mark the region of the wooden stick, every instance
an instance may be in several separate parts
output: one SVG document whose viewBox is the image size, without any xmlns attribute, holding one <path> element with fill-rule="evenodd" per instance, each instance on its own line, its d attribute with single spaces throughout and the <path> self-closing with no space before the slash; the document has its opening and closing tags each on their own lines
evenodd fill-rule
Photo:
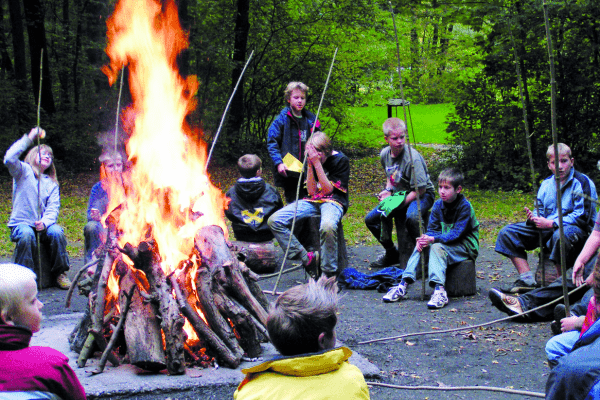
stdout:
<svg viewBox="0 0 600 400">
<path fill-rule="evenodd" d="M 122 93 L 123 84 L 124 70 L 124 66 L 121 70 L 121 77 L 119 93 L 117 106 L 116 119 L 115 127 L 114 142 L 114 150 L 115 154 L 117 153 L 118 141 L 118 131 L 119 123 L 120 105 Z"/>
<path fill-rule="evenodd" d="M 37 115 L 37 126 L 38 132 L 37 137 L 38 159 L 38 180 L 37 184 L 38 194 L 38 218 L 41 219 L 42 218 L 41 201 L 41 178 L 42 172 L 39 163 L 41 163 L 41 158 L 40 135 L 39 128 L 40 130 L 40 117 L 41 97 L 42 89 L 43 67 L 43 48 L 41 49 L 40 68 L 40 79 L 38 96 Z M 41 250 L 40 233 L 36 228 L 36 235 L 38 259 L 38 286 L 40 291 L 42 289 L 43 277 L 41 254 Z"/>
<path fill-rule="evenodd" d="M 454 391 L 461 391 L 465 390 L 469 391 L 473 390 L 486 391 L 499 392 L 522 395 L 539 398 L 545 398 L 545 394 L 543 393 L 497 387 L 483 386 L 455 386 L 457 387 L 449 386 L 412 386 L 396 385 L 377 382 L 367 381 L 367 386 L 376 386 L 406 390 L 431 390 Z"/>
<path fill-rule="evenodd" d="M 125 322 L 133 294 L 137 286 L 132 286 L 128 293 L 123 293 L 125 297 L 125 301 L 124 308 L 121 312 L 121 316 L 118 323 L 116 327 L 113 331 L 111 338 L 108 343 L 107 346 L 102 355 L 98 366 L 92 373 L 92 375 L 98 374 L 103 372 L 107 360 L 116 342 L 118 335 L 123 327 Z"/>
<path fill-rule="evenodd" d="M 555 159 L 555 172 L 554 170 L 556 189 L 556 206 L 558 213 L 558 224 L 560 241 L 559 245 L 560 251 L 561 267 L 563 292 L 566 315 L 570 315 L 570 307 L 568 295 L 566 268 L 566 260 L 565 241 L 563 221 L 562 204 L 561 185 L 559 171 L 559 157 L 556 115 L 556 84 L 553 49 L 549 21 L 546 1 L 542 0 L 546 31 L 551 80 L 551 120 L 553 143 Z"/>
<path fill-rule="evenodd" d="M 302 179 L 303 173 L 306 168 L 307 156 L 307 152 L 305 151 L 302 170 L 297 186 L 294 213 L 290 230 L 290 238 L 294 234 L 294 230 L 296 221 L 300 188 L 303 184 Z M 323 91 L 321 97 L 313 125 L 311 129 L 311 134 L 314 132 L 327 88 L 338 50 L 338 48 L 336 47 L 329 70 Z M 288 244 L 284 254 L 281 267 L 278 274 L 277 279 L 271 293 L 275 293 L 281 277 L 289 251 L 291 242 L 289 239 Z"/>
<path fill-rule="evenodd" d="M 419 236 L 423 235 L 423 224 L 419 190 L 417 183 L 415 172 L 414 161 L 412 155 L 412 150 L 410 142 L 410 137 L 408 133 L 408 125 L 407 123 L 406 143 L 408 146 L 409 156 L 411 168 L 411 180 L 414 186 L 416 198 L 419 220 Z M 403 87 L 400 60 L 400 50 L 397 31 L 393 9 L 391 2 L 389 2 L 392 18 L 395 36 L 397 52 L 397 64 L 398 62 L 397 70 L 399 77 L 399 84 L 402 100 L 402 104 L 404 116 L 404 121 L 407 121 L 406 104 Z M 425 258 L 422 253 L 420 259 L 422 275 L 422 285 L 421 300 L 424 300 L 426 287 L 425 282 L 426 282 L 425 267 Z"/>
<path fill-rule="evenodd" d="M 67 293 L 66 297 L 65 306 L 66 308 L 70 308 L 72 295 L 77 284 L 80 278 L 86 270 L 92 266 L 96 265 L 101 260 L 97 259 L 93 260 L 82 267 L 75 276 Z"/>
</svg>

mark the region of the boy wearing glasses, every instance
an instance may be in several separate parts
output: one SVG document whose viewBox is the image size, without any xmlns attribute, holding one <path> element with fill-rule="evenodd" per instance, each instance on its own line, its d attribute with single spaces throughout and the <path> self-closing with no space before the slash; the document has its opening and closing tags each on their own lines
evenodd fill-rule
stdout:
<svg viewBox="0 0 600 400">
<path fill-rule="evenodd" d="M 420 235 L 419 228 L 419 219 L 424 218 L 433 205 L 435 198 L 435 189 L 433 185 L 424 159 L 420 153 L 413 148 L 406 146 L 406 139 L 407 131 L 405 122 L 398 118 L 388 118 L 383 125 L 384 138 L 388 144 L 380 153 L 381 163 L 387 177 L 385 188 L 376 196 L 380 202 L 392 195 L 404 192 L 405 198 L 391 210 L 384 212 L 378 206 L 368 213 L 365 219 L 365 223 L 371 232 L 383 246 L 385 250 L 370 266 L 374 268 L 382 268 L 399 263 L 399 252 L 392 241 L 391 232 L 394 221 L 398 227 L 405 226 L 413 244 Z M 419 215 L 416 201 L 418 189 L 421 206 L 421 215 Z M 411 162 L 411 153 L 414 166 L 414 178 Z"/>
</svg>

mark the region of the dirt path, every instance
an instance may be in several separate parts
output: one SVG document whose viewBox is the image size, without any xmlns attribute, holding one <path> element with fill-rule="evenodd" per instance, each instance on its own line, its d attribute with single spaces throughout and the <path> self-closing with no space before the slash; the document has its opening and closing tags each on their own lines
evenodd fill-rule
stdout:
<svg viewBox="0 0 600 400">
<path fill-rule="evenodd" d="M 492 286 L 503 286 L 515 280 L 515 273 L 509 261 L 496 254 L 489 245 L 483 245 L 476 266 L 478 274 L 476 295 L 462 298 L 451 298 L 448 306 L 441 310 L 427 310 L 426 301 L 420 301 L 420 281 L 411 287 L 408 298 L 398 303 L 386 304 L 381 302 L 382 293 L 371 290 L 343 290 L 337 331 L 338 339 L 367 358 L 382 370 L 378 381 L 399 385 L 430 386 L 492 386 L 543 393 L 549 370 L 546 365 L 544 347 L 551 334 L 548 323 L 523 323 L 504 322 L 478 329 L 452 333 L 414 337 L 365 345 L 357 345 L 361 341 L 423 331 L 439 330 L 487 322 L 506 316 L 491 305 L 486 293 Z M 482 391 L 444 391 L 400 390 L 371 387 L 372 399 L 516 399 L 527 397 L 515 395 Z M 48 316 L 69 312 L 81 312 L 85 307 L 85 298 L 75 295 L 71 310 L 64 309 L 64 292 L 57 289 L 47 289 L 40 294 L 40 299 L 45 303 L 44 314 Z M 369 262 L 378 255 L 379 247 L 349 247 L 350 266 L 366 273 Z M 277 290 L 281 291 L 304 281 L 304 273 L 299 270 L 283 276 Z M 275 281 L 274 277 L 260 282 L 263 289 L 272 290 Z M 80 266 L 81 260 L 74 260 L 74 265 Z M 71 275 L 76 274 L 76 268 L 72 268 Z"/>
</svg>

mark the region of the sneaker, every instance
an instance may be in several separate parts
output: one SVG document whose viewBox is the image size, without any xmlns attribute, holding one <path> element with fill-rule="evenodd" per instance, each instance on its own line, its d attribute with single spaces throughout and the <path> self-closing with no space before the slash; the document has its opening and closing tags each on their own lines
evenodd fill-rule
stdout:
<svg viewBox="0 0 600 400">
<path fill-rule="evenodd" d="M 398 285 L 394 286 L 383 296 L 382 301 L 386 303 L 400 301 L 406 294 L 408 285 L 405 281 L 401 281 Z"/>
<path fill-rule="evenodd" d="M 501 291 L 507 294 L 521 294 L 526 293 L 537 288 L 539 286 L 536 284 L 529 284 L 525 282 L 521 279 L 519 278 L 514 282 L 512 287 L 504 289 Z"/>
<path fill-rule="evenodd" d="M 443 286 L 436 286 L 434 291 L 429 302 L 427 304 L 428 309 L 440 309 L 444 307 L 444 306 L 448 304 L 448 297 L 446 292 Z"/>
<path fill-rule="evenodd" d="M 67 290 L 69 289 L 71 285 L 71 281 L 70 280 L 65 273 L 61 273 L 63 274 L 58 275 L 55 282 L 57 287 L 63 290 Z"/>
<path fill-rule="evenodd" d="M 390 249 L 379 255 L 377 259 L 370 264 L 370 268 L 384 268 L 399 263 L 399 258 L 400 252 L 394 247 Z"/>
<path fill-rule="evenodd" d="M 501 311 L 509 315 L 514 315 L 521 314 L 523 311 L 522 307 L 517 297 L 508 295 L 504 293 L 497 289 L 492 288 L 489 292 L 488 295 L 493 305 Z"/>
<path fill-rule="evenodd" d="M 318 251 L 314 251 L 312 252 L 308 252 L 308 263 L 304 267 L 305 271 L 310 277 L 316 281 L 319 278 L 320 272 L 319 268 L 320 264 L 320 257 Z"/>
</svg>

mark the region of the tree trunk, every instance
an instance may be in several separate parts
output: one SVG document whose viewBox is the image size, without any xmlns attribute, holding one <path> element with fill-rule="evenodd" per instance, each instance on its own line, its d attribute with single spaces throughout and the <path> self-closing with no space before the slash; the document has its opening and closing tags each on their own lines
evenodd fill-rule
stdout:
<svg viewBox="0 0 600 400">
<path fill-rule="evenodd" d="M 231 88 L 232 93 L 242 71 L 245 63 L 249 29 L 250 28 L 249 19 L 249 0 L 237 0 L 237 7 L 235 27 L 235 33 L 233 55 L 232 59 L 234 66 L 232 71 Z M 230 107 L 227 128 L 227 143 L 231 143 L 234 149 L 240 138 L 245 113 L 244 100 L 243 77 L 236 92 L 233 96 Z"/>
<path fill-rule="evenodd" d="M 25 42 L 23 28 L 22 15 L 20 1 L 18 0 L 8 0 L 9 8 L 9 12 L 11 23 L 11 32 L 13 48 L 15 72 L 15 78 L 17 82 L 17 85 L 20 90 L 25 91 L 27 87 L 26 79 L 27 77 L 27 68 L 25 50 Z"/>
<path fill-rule="evenodd" d="M 8 50 L 8 45 L 4 31 L 3 29 L 0 33 L 0 79 L 6 79 L 6 72 L 12 77 L 14 71 Z M 4 21 L 4 10 L 0 2 L 0 20 Z"/>
<path fill-rule="evenodd" d="M 43 57 L 43 69 L 42 73 L 43 77 L 42 85 L 41 106 L 47 113 L 53 113 L 56 111 L 52 92 L 52 83 L 50 73 L 49 58 L 47 53 L 46 38 L 44 23 L 44 16 L 41 4 L 39 0 L 23 0 L 24 12 L 27 22 L 27 26 L 31 63 L 31 69 L 32 87 L 34 96 L 37 101 L 39 95 L 40 77 L 40 63 L 42 50 L 44 50 Z"/>
</svg>

